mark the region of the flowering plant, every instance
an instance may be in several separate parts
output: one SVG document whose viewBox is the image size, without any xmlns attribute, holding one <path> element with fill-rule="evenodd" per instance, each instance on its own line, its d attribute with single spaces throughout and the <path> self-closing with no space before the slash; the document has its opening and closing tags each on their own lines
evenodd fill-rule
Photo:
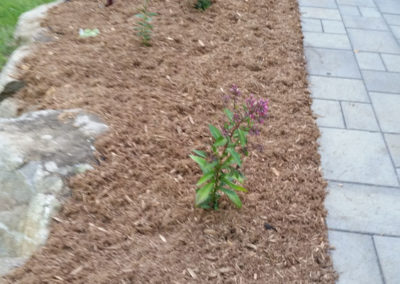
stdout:
<svg viewBox="0 0 400 284">
<path fill-rule="evenodd" d="M 214 139 L 211 148 L 211 154 L 198 150 L 192 150 L 196 155 L 189 155 L 200 167 L 204 175 L 198 181 L 195 202 L 196 206 L 207 209 L 218 209 L 218 201 L 221 196 L 221 192 L 225 194 L 238 208 L 242 208 L 242 203 L 236 191 L 248 192 L 241 184 L 244 182 L 244 177 L 240 170 L 242 163 L 240 152 L 248 156 L 247 146 L 247 135 L 259 135 L 260 131 L 256 124 L 263 124 L 268 114 L 268 99 L 256 99 L 253 94 L 246 98 L 240 107 L 238 103 L 242 96 L 241 92 L 237 86 L 234 84 L 230 90 L 232 96 L 225 96 L 224 101 L 233 103 L 233 111 L 226 108 L 224 110 L 227 120 L 221 130 L 210 124 L 209 129 Z"/>
</svg>

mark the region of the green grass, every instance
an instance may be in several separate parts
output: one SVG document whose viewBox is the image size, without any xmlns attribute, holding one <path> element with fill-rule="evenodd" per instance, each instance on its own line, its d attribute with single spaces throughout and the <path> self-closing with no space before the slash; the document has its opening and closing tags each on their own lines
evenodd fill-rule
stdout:
<svg viewBox="0 0 400 284">
<path fill-rule="evenodd" d="M 44 3 L 49 3 L 55 0 L 0 0 L 0 70 L 6 62 L 8 57 L 13 51 L 16 47 L 16 44 L 13 39 L 13 35 L 18 18 L 21 14 L 27 11 L 32 9 L 37 6 Z"/>
</svg>

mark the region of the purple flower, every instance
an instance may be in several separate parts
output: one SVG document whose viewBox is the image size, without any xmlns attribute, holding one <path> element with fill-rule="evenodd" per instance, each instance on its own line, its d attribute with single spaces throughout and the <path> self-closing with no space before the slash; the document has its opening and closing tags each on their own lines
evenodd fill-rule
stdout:
<svg viewBox="0 0 400 284">
<path fill-rule="evenodd" d="M 249 132 L 249 134 L 253 136 L 256 136 L 260 135 L 260 129 L 256 128 L 257 127 L 252 127 Z"/>
<path fill-rule="evenodd" d="M 231 93 L 233 94 L 235 98 L 241 96 L 241 92 L 237 85 L 233 84 L 230 89 Z"/>
<path fill-rule="evenodd" d="M 268 104 L 268 100 L 266 99 L 255 99 L 253 94 L 251 94 L 249 98 L 246 99 L 246 106 L 248 111 L 248 115 L 252 120 L 256 121 L 261 124 L 262 124 L 267 116 L 268 111 L 269 109 Z"/>
<path fill-rule="evenodd" d="M 237 123 L 241 121 L 241 116 L 240 115 L 235 113 L 233 116 L 233 120 Z"/>
</svg>

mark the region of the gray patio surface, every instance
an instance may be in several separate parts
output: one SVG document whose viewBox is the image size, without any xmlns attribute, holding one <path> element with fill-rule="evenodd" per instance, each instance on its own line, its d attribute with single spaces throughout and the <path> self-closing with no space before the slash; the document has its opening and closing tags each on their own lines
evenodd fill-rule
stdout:
<svg viewBox="0 0 400 284">
<path fill-rule="evenodd" d="M 325 202 L 328 213 L 327 222 L 330 245 L 336 249 L 331 251 L 335 268 L 339 275 L 338 283 L 387 283 L 400 284 L 400 27 L 400 0 L 299 0 L 304 38 L 304 45 L 314 112 L 321 131 L 320 146 L 321 161 L 324 176 L 328 183 L 328 195 Z"/>
</svg>

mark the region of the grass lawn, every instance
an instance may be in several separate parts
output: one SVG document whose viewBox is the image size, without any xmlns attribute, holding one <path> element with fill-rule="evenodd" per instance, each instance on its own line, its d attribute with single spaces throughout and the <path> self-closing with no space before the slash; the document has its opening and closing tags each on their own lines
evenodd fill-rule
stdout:
<svg viewBox="0 0 400 284">
<path fill-rule="evenodd" d="M 0 3 L 0 70 L 6 62 L 8 57 L 16 47 L 13 37 L 14 30 L 19 16 L 26 11 L 30 10 L 35 7 L 41 4 L 51 2 L 54 0 L 1 0 Z"/>
</svg>

